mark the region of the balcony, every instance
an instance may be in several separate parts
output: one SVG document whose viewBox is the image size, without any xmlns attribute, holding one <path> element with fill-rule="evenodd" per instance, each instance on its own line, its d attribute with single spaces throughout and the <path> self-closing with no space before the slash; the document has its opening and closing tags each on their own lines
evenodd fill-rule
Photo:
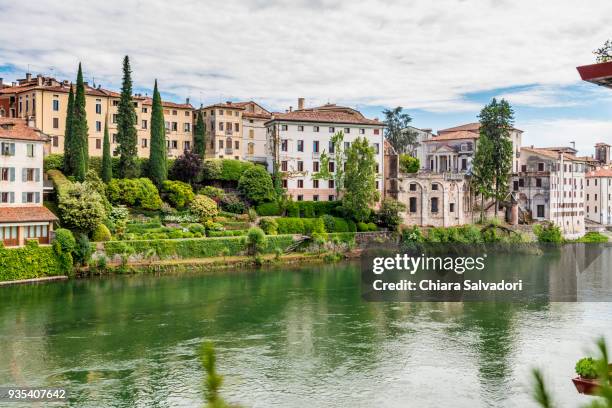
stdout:
<svg viewBox="0 0 612 408">
<path fill-rule="evenodd" d="M 224 134 L 227 136 L 233 136 L 233 130 L 231 129 L 225 129 Z"/>
</svg>

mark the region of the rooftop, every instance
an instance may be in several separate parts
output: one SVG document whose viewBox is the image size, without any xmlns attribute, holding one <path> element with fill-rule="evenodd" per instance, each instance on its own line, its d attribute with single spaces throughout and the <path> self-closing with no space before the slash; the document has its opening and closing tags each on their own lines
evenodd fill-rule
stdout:
<svg viewBox="0 0 612 408">
<path fill-rule="evenodd" d="M 582 80 L 590 82 L 605 87 L 612 88 L 612 62 L 607 62 L 601 63 L 587 65 L 576 67 L 580 75 Z"/>
<path fill-rule="evenodd" d="M 358 111 L 349 107 L 340 106 L 333 104 L 328 104 L 318 107 L 290 111 L 283 113 L 272 113 L 272 120 L 281 121 L 304 122 L 339 124 L 351 124 L 372 125 L 384 127 L 384 124 L 376 119 L 369 119 L 365 117 Z"/>
<path fill-rule="evenodd" d="M 561 153 L 557 151 L 546 148 L 525 147 L 521 147 L 521 151 L 531 152 L 551 159 L 559 159 Z M 582 162 L 587 161 L 583 158 L 581 158 L 574 155 L 573 154 L 563 153 L 564 160 Z"/>
<path fill-rule="evenodd" d="M 423 141 L 423 143 L 441 141 L 455 140 L 474 139 L 478 139 L 480 135 L 479 136 L 479 132 L 476 132 L 464 130 L 458 131 L 446 131 L 438 136 L 434 136 L 430 139 Z"/>
<path fill-rule="evenodd" d="M 29 127 L 25 119 L 0 117 L 0 139 L 26 140 L 29 141 L 38 141 L 43 142 L 48 140 L 48 137 L 35 128 Z"/>
<path fill-rule="evenodd" d="M 612 177 L 612 169 L 604 168 L 606 169 L 602 168 L 591 172 L 586 173 L 586 177 Z"/>
<path fill-rule="evenodd" d="M 33 206 L 29 207 L 1 207 L 0 216 L 0 223 L 34 222 L 41 221 L 57 221 L 58 219 L 50 210 L 43 206 Z"/>
</svg>

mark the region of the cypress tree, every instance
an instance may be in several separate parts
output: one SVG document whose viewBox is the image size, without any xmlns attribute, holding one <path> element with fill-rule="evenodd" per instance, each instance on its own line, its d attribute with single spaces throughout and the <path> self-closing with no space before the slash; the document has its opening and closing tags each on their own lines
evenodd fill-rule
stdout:
<svg viewBox="0 0 612 408">
<path fill-rule="evenodd" d="M 72 131 L 72 124 L 74 113 L 74 95 L 72 83 L 71 82 L 69 91 L 68 100 L 66 114 L 66 122 L 64 136 L 64 147 L 63 168 L 65 175 L 73 175 L 73 169 L 72 165 L 73 161 L 73 141 L 71 133 Z"/>
<path fill-rule="evenodd" d="M 85 106 L 85 90 L 81 65 L 79 62 L 77 81 L 74 103 L 73 117 L 71 125 L 72 130 L 70 136 L 73 140 L 73 173 L 74 176 L 77 181 L 84 181 L 88 168 L 88 129 Z"/>
<path fill-rule="evenodd" d="M 110 142 L 108 130 L 108 121 L 105 117 L 104 135 L 103 142 L 103 150 L 101 172 L 100 176 L 102 180 L 107 184 L 112 178 L 112 165 L 110 148 Z"/>
<path fill-rule="evenodd" d="M 154 183 L 159 187 L 167 178 L 168 170 L 164 119 L 163 110 L 160 94 L 158 90 L 157 80 L 155 80 L 152 103 L 151 118 L 151 141 L 149 161 L 149 176 Z"/>
<path fill-rule="evenodd" d="M 206 131 L 203 118 L 201 111 L 198 111 L 197 115 L 196 124 L 194 130 L 194 152 L 202 157 L 202 159 L 205 159 L 206 147 Z"/>
<path fill-rule="evenodd" d="M 132 99 L 132 89 L 131 70 L 128 56 L 125 56 L 123 62 L 123 79 L 120 99 L 118 107 L 117 124 L 117 136 L 118 144 L 117 151 L 120 155 L 119 162 L 119 176 L 122 178 L 135 178 L 139 176 L 139 169 L 137 159 L 137 132 L 135 127 L 137 118 Z"/>
</svg>

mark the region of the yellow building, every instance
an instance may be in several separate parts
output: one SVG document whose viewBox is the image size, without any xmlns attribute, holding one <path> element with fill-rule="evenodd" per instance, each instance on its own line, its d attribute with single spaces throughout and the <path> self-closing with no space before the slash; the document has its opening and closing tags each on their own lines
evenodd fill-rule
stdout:
<svg viewBox="0 0 612 408">
<path fill-rule="evenodd" d="M 206 130 L 206 136 L 207 140 L 206 153 L 206 158 L 226 158 L 239 160 L 243 158 L 242 128 L 243 114 L 245 107 L 236 103 L 226 102 L 203 107 L 194 112 L 194 118 L 198 111 L 202 112 Z"/>
<path fill-rule="evenodd" d="M 41 76 L 32 77 L 31 74 L 26 74 L 26 78 L 19 80 L 11 86 L 0 89 L 0 112 L 6 116 L 28 119 L 40 130 L 52 138 L 51 153 L 63 153 L 67 103 L 70 85 L 69 81 L 59 81 L 54 78 Z M 120 94 L 100 87 L 93 87 L 85 84 L 87 121 L 89 130 L 89 156 L 101 156 L 105 121 L 107 119 L 112 151 L 117 147 L 116 141 L 117 129 L 116 120 Z M 186 149 L 191 149 L 193 142 L 192 127 L 192 115 L 193 109 L 188 100 L 183 104 L 163 101 L 168 151 L 168 157 L 177 157 Z M 136 94 L 133 98 L 137 119 L 138 141 L 138 157 L 148 157 L 150 145 L 150 123 L 152 98 Z"/>
</svg>

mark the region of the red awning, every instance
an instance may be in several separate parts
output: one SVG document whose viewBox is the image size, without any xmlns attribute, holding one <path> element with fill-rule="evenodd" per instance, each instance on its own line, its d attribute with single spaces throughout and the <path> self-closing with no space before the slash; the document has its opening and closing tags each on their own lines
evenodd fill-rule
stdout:
<svg viewBox="0 0 612 408">
<path fill-rule="evenodd" d="M 608 62 L 602 63 L 588 65 L 577 67 L 577 69 L 582 79 L 582 80 L 597 84 L 598 85 L 607 87 L 612 88 L 612 62 Z"/>
</svg>

